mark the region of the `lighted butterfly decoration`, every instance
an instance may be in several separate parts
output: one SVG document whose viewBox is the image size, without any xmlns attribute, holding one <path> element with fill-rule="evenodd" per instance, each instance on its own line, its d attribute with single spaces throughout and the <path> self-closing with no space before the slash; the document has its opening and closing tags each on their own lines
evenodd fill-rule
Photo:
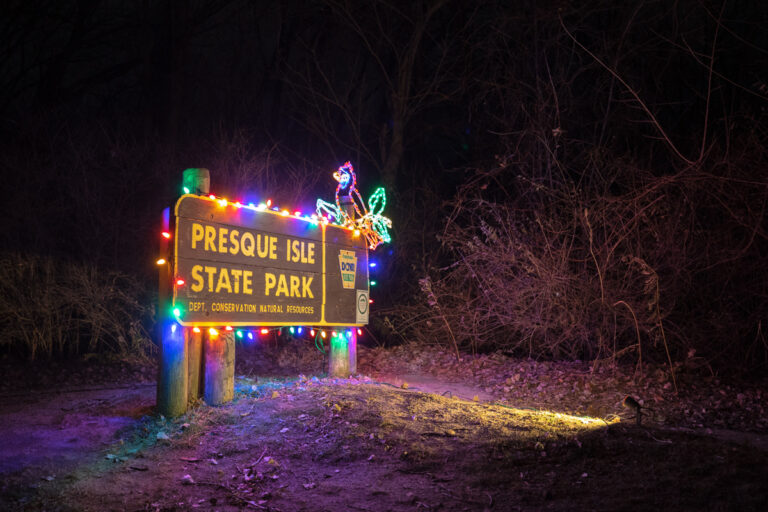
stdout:
<svg viewBox="0 0 768 512">
<path fill-rule="evenodd" d="M 339 223 L 347 227 L 358 230 L 366 239 L 370 249 L 374 249 L 383 243 L 389 243 L 391 239 L 388 230 L 392 225 L 391 220 L 382 215 L 386 202 L 386 195 L 383 187 L 378 187 L 369 199 L 367 208 L 356 186 L 356 176 L 352 164 L 348 161 L 332 174 L 338 183 L 335 194 L 335 204 L 318 199 L 316 209 L 319 216 L 327 218 L 331 215 Z M 342 207 L 339 199 L 344 196 L 348 196 L 354 208 L 355 216 L 350 216 Z"/>
</svg>

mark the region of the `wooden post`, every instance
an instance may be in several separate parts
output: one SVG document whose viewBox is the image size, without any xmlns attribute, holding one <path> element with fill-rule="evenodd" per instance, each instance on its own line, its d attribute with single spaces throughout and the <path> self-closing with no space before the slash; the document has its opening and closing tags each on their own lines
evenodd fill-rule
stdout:
<svg viewBox="0 0 768 512">
<path fill-rule="evenodd" d="M 230 331 L 219 332 L 215 334 L 210 329 L 203 339 L 205 365 L 204 374 L 204 401 L 210 405 L 219 405 L 232 400 L 234 396 L 234 373 L 235 345 L 234 332 Z"/>
<path fill-rule="evenodd" d="M 350 375 L 354 375 L 358 373 L 357 368 L 357 327 L 351 327 L 351 336 L 348 342 L 349 372 Z"/>
<path fill-rule="evenodd" d="M 188 402 L 193 403 L 201 397 L 203 384 L 203 336 L 202 332 L 195 333 L 191 328 L 185 328 L 185 338 L 187 339 L 188 375 Z M 210 173 L 208 169 L 202 168 L 189 168 L 183 171 L 182 184 L 185 192 L 204 195 L 208 194 L 210 190 Z"/>
<path fill-rule="evenodd" d="M 159 302 L 158 306 L 160 321 L 160 359 L 157 394 L 157 405 L 159 413 L 169 417 L 177 416 L 186 412 L 188 401 L 199 396 L 199 371 L 193 369 L 199 367 L 201 359 L 201 345 L 199 336 L 195 337 L 190 328 L 185 328 L 176 322 L 170 309 L 174 272 L 171 245 L 167 237 L 161 241 L 160 253 L 164 261 L 159 267 Z M 194 168 L 183 171 L 182 185 L 189 193 L 208 194 L 211 175 L 207 169 Z M 168 233 L 172 232 L 170 209 L 165 209 L 162 230 Z"/>
<path fill-rule="evenodd" d="M 195 341 L 190 342 L 190 350 L 195 352 L 189 355 L 189 367 L 197 368 L 197 382 L 194 390 L 190 389 L 190 400 L 195 400 L 199 396 L 199 389 L 202 387 L 204 400 L 210 405 L 218 405 L 232 400 L 234 396 L 234 332 L 223 331 L 215 335 L 206 330 L 195 338 L 194 334 L 188 338 Z M 203 168 L 191 168 L 185 170 L 183 174 L 183 185 L 185 189 L 194 194 L 208 194 L 210 187 L 210 172 Z M 195 386 L 192 379 L 196 376 L 190 371 L 190 385 Z M 200 369 L 202 365 L 202 385 L 200 381 Z"/>
<path fill-rule="evenodd" d="M 188 403 L 193 404 L 201 397 L 202 371 L 202 332 L 194 332 L 193 329 L 185 328 L 185 336 L 187 343 L 188 373 Z"/>
<path fill-rule="evenodd" d="M 159 255 L 163 257 L 158 262 L 159 277 L 158 302 L 160 361 L 157 385 L 157 408 L 159 413 L 168 417 L 178 416 L 186 412 L 187 402 L 187 382 L 186 349 L 184 337 L 184 330 L 175 320 L 171 311 L 171 284 L 173 273 L 170 244 L 167 239 L 162 238 Z M 170 208 L 166 208 L 163 214 L 162 231 L 170 233 Z"/>
<path fill-rule="evenodd" d="M 173 320 L 167 319 L 163 321 L 161 337 L 160 374 L 158 381 L 157 404 L 159 412 L 168 417 L 178 416 L 187 411 L 187 369 L 186 346 L 182 327 Z"/>
<path fill-rule="evenodd" d="M 349 341 L 346 336 L 345 331 L 341 330 L 336 336 L 332 336 L 330 341 L 329 360 L 329 376 L 345 378 L 349 377 L 350 373 Z"/>
</svg>

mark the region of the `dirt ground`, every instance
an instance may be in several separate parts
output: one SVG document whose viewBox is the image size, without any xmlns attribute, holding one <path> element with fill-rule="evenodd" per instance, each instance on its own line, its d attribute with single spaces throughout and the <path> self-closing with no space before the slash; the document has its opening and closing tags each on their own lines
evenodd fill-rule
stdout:
<svg viewBox="0 0 768 512">
<path fill-rule="evenodd" d="M 643 378 L 618 367 L 600 370 L 576 363 L 540 363 L 497 355 L 452 359 L 439 351 L 412 348 L 360 350 L 360 377 L 348 379 L 323 379 L 324 358 L 300 343 L 276 348 L 238 347 L 236 399 L 225 407 L 200 406 L 173 420 L 152 415 L 155 393 L 152 368 L 142 365 L 86 365 L 74 379 L 72 366 L 39 378 L 59 385 L 16 389 L 6 387 L 0 397 L 0 510 L 152 510 L 392 511 L 413 510 L 766 510 L 768 503 L 768 457 L 765 388 L 723 382 L 713 376 L 694 378 L 678 367 L 676 394 L 661 369 L 650 369 Z M 624 394 L 631 394 L 649 408 L 640 427 L 619 402 Z"/>
</svg>

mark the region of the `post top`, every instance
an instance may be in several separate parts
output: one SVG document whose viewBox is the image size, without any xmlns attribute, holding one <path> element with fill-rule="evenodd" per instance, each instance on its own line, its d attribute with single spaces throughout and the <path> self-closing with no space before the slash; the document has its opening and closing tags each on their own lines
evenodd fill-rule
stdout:
<svg viewBox="0 0 768 512">
<path fill-rule="evenodd" d="M 190 191 L 190 193 L 199 194 L 208 194 L 210 190 L 210 173 L 208 169 L 202 168 L 189 168 L 183 171 L 183 177 L 182 182 L 184 187 Z"/>
</svg>

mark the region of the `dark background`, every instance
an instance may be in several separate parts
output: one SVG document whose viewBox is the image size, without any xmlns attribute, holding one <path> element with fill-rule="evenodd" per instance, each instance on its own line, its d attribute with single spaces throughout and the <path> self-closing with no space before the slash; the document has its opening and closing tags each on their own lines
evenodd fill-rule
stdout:
<svg viewBox="0 0 768 512">
<path fill-rule="evenodd" d="M 0 242 L 3 252 L 2 350 L 34 357 L 136 348 L 152 325 L 160 212 L 179 195 L 183 168 L 210 168 L 213 193 L 233 199 L 272 199 L 279 205 L 311 209 L 316 197 L 331 199 L 335 185 L 330 173 L 348 159 L 355 165 L 363 197 L 385 185 L 394 241 L 375 252 L 380 263 L 370 333 L 382 344 L 410 340 L 475 351 L 503 350 L 528 357 L 695 361 L 719 371 L 764 373 L 768 368 L 765 206 L 767 201 L 768 9 L 763 1 L 439 1 L 58 1 L 5 1 L 0 8 L 0 138 L 3 191 Z"/>
</svg>

